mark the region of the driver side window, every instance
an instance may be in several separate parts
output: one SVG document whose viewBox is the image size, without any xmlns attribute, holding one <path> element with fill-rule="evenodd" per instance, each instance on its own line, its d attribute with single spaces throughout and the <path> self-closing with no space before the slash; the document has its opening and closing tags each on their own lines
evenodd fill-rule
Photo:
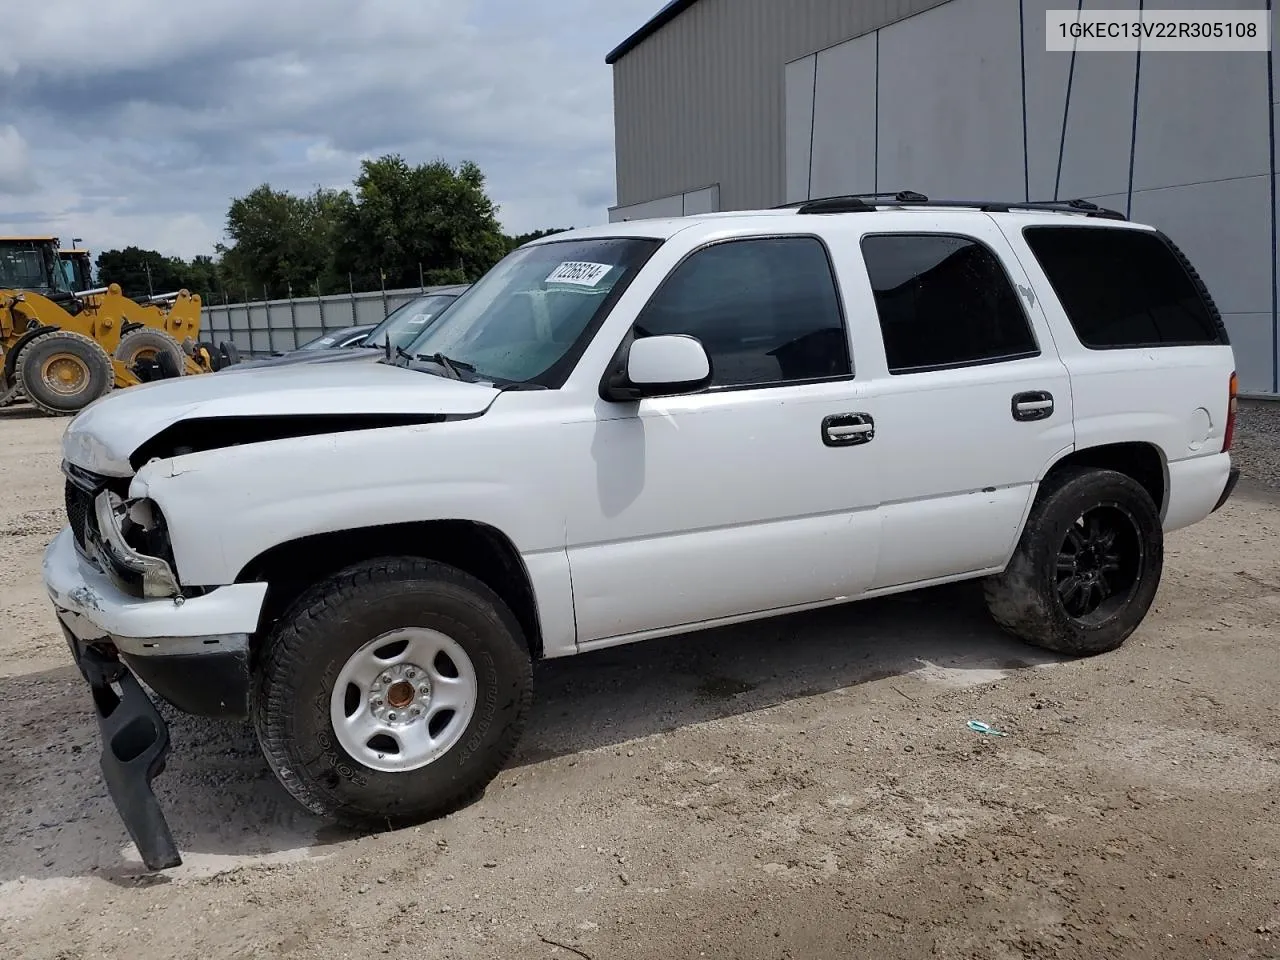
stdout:
<svg viewBox="0 0 1280 960">
<path fill-rule="evenodd" d="M 722 242 L 696 251 L 675 268 L 642 311 L 634 326 L 636 337 L 686 333 L 699 339 L 710 357 L 713 375 L 712 388 L 759 387 L 846 376 L 852 373 L 847 334 L 829 258 L 823 244 L 813 237 L 769 237 Z"/>
</svg>

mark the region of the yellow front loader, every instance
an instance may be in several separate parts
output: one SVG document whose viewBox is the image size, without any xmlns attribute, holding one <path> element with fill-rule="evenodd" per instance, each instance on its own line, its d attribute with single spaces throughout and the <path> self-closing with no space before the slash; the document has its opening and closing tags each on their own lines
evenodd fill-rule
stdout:
<svg viewBox="0 0 1280 960">
<path fill-rule="evenodd" d="M 199 299 L 182 293 L 175 295 L 168 311 L 153 304 L 141 305 L 125 297 L 116 283 L 99 289 L 76 291 L 53 237 L 0 237 L 0 407 L 24 395 L 34 406 L 51 415 L 72 415 L 116 387 L 126 387 L 150 380 L 210 370 L 205 350 L 197 351 L 202 360 L 192 358 L 170 331 L 199 333 Z"/>
<path fill-rule="evenodd" d="M 107 296 L 118 297 L 107 306 L 122 311 L 122 336 L 113 356 L 132 369 L 140 361 L 149 364 L 159 363 L 161 355 L 167 355 L 182 374 L 208 373 L 216 364 L 210 346 L 199 343 L 201 320 L 201 298 L 185 290 L 154 296 L 138 301 L 123 297 L 119 286 L 92 288 L 92 272 L 89 250 L 74 248 L 58 251 L 63 274 L 78 298 L 97 307 L 99 299 Z M 149 328 L 150 333 L 139 332 L 141 327 Z"/>
</svg>

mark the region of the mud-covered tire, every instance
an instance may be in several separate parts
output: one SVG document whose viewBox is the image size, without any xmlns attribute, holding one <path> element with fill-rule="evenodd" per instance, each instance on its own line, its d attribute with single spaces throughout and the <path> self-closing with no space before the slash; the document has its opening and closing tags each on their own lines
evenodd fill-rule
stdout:
<svg viewBox="0 0 1280 960">
<path fill-rule="evenodd" d="M 1089 656 L 1113 650 L 1121 646 L 1145 618 L 1159 586 L 1163 563 L 1163 529 L 1158 509 L 1147 490 L 1133 478 L 1115 471 L 1080 467 L 1052 472 L 1040 489 L 1012 559 L 1003 573 L 983 580 L 987 609 L 998 624 L 1024 641 L 1057 653 L 1072 656 Z M 1112 532 L 1111 547 L 1092 547 L 1077 556 L 1075 544 L 1092 540 L 1090 529 Z M 1101 596 L 1098 578 L 1113 592 L 1090 613 L 1079 609 L 1082 589 L 1090 590 L 1088 601 Z M 1099 569 L 1114 566 L 1118 569 L 1097 575 L 1092 586 L 1080 587 L 1090 579 L 1083 571 L 1096 554 Z"/>
<path fill-rule="evenodd" d="M 151 359 L 159 363 L 165 363 L 159 358 L 169 356 L 180 375 L 185 363 L 185 355 L 181 344 L 166 332 L 152 327 L 140 327 L 123 335 L 115 351 L 115 358 L 131 368 L 141 359 Z"/>
<path fill-rule="evenodd" d="M 223 341 L 220 345 L 219 349 L 220 357 L 220 368 L 225 368 L 237 364 L 241 362 L 241 355 L 236 345 L 230 341 Z"/>
<path fill-rule="evenodd" d="M 412 558 L 391 558 L 361 563 L 309 589 L 280 620 L 267 641 L 254 676 L 250 710 L 262 751 L 281 784 L 304 806 L 316 814 L 356 826 L 402 826 L 449 814 L 477 798 L 508 760 L 522 733 L 532 694 L 532 662 L 518 622 L 500 598 L 479 580 L 448 565 Z M 334 719 L 344 713 L 358 717 L 373 716 L 376 689 L 341 683 L 343 699 L 333 696 L 346 671 L 376 640 L 384 653 L 395 641 L 382 639 L 402 629 L 447 637 L 463 651 L 471 666 L 474 694 L 461 716 L 460 731 L 443 752 L 416 768 L 393 771 L 373 769 L 343 746 L 354 738 L 337 730 Z M 423 700 L 423 724 L 433 722 L 429 697 Z M 367 751 L 380 737 L 361 732 Z M 438 674 L 432 674 L 432 692 L 442 688 Z M 389 687 L 383 687 L 388 703 L 394 702 Z"/>
<path fill-rule="evenodd" d="M 16 380 L 21 391 L 34 406 L 48 414 L 56 416 L 73 415 L 113 389 L 115 376 L 110 357 L 96 341 L 79 333 L 63 330 L 54 330 L 35 337 L 22 348 L 16 363 Z M 61 375 L 64 369 L 74 375 L 64 379 Z"/>
</svg>

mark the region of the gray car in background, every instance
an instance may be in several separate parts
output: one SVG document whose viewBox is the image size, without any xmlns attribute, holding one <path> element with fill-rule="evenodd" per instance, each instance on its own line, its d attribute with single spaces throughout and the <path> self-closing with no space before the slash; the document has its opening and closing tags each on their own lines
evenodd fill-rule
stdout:
<svg viewBox="0 0 1280 960">
<path fill-rule="evenodd" d="M 374 327 L 349 328 L 325 334 L 292 351 L 276 356 L 242 362 L 223 370 L 227 372 L 306 363 L 342 362 L 385 355 L 388 348 L 394 358 L 398 348 L 403 350 L 416 340 L 427 327 L 467 289 L 470 285 L 455 285 L 437 289 L 414 298 L 389 313 L 383 321 Z M 322 342 L 331 339 L 332 343 Z"/>
</svg>

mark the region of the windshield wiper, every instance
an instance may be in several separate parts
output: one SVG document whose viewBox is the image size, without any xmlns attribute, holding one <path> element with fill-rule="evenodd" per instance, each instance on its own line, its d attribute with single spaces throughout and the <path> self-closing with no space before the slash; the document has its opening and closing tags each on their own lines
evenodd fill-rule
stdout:
<svg viewBox="0 0 1280 960">
<path fill-rule="evenodd" d="M 419 354 L 415 359 L 419 361 L 433 362 L 442 367 L 453 380 L 464 380 L 460 371 L 464 370 L 468 372 L 474 373 L 476 369 L 473 365 L 460 361 L 450 359 L 442 353 L 437 352 L 433 354 Z"/>
</svg>

